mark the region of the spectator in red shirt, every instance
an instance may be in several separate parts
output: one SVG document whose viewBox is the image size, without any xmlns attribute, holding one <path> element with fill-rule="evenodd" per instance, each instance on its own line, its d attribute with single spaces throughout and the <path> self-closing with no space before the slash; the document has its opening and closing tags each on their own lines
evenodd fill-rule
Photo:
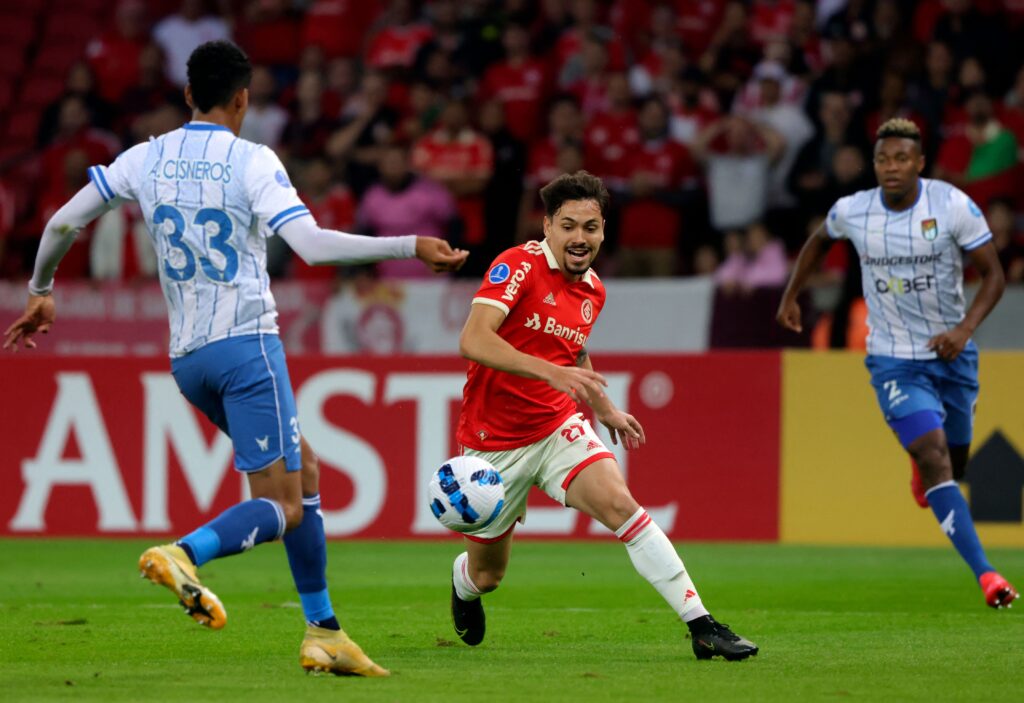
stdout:
<svg viewBox="0 0 1024 703">
<path fill-rule="evenodd" d="M 1015 135 L 999 122 L 995 115 L 993 100 L 983 89 L 975 89 L 966 95 L 964 107 L 968 122 L 945 140 L 940 149 L 934 172 L 935 177 L 949 182 L 961 188 L 982 207 L 986 207 L 989 200 L 998 196 L 1014 196 L 1018 191 L 1014 177 L 1018 163 L 1017 151 L 1018 145 Z"/>
<path fill-rule="evenodd" d="M 6 277 L 12 273 L 12 266 L 10 262 L 10 257 L 5 257 L 8 247 L 7 242 L 14 229 L 16 209 L 16 201 L 13 191 L 2 182 L 0 182 L 0 272 Z"/>
<path fill-rule="evenodd" d="M 1024 239 L 1018 231 L 1016 224 L 1017 217 L 1013 209 L 1012 201 L 1005 198 L 994 198 L 989 204 L 986 213 L 986 219 L 992 231 L 994 244 L 997 250 L 1000 261 L 1003 266 L 1007 283 L 1018 283 L 1024 281 Z"/>
<path fill-rule="evenodd" d="M 457 207 L 464 224 L 463 237 L 464 246 L 478 248 L 485 239 L 483 193 L 494 171 L 494 154 L 489 140 L 470 126 L 467 102 L 458 100 L 450 100 L 442 111 L 439 126 L 417 142 L 412 152 L 412 169 L 445 186 L 456 200 Z"/>
<path fill-rule="evenodd" d="M 302 30 L 302 46 L 317 46 L 327 58 L 343 57 L 354 58 L 361 54 L 367 33 L 380 12 L 379 3 L 362 0 L 315 0 L 305 14 Z"/>
<path fill-rule="evenodd" d="M 295 102 L 291 107 L 291 116 L 281 135 L 280 148 L 288 156 L 306 159 L 324 153 L 328 141 L 338 125 L 337 121 L 326 115 L 323 109 L 323 79 L 319 73 L 305 72 L 298 79 Z"/>
<path fill-rule="evenodd" d="M 676 30 L 683 42 L 683 46 L 690 61 L 697 61 L 708 50 L 716 30 L 721 23 L 727 5 L 720 0 L 675 0 L 674 4 L 675 12 Z"/>
<path fill-rule="evenodd" d="M 530 37 L 526 27 L 516 23 L 508 23 L 502 35 L 505 58 L 489 67 L 485 73 L 480 89 L 480 98 L 484 100 L 497 99 L 504 105 L 508 128 L 517 138 L 527 143 L 534 139 L 541 129 L 540 119 L 543 102 L 549 91 L 549 81 L 544 63 L 530 56 Z"/>
<path fill-rule="evenodd" d="M 55 192 L 68 199 L 78 190 L 74 189 L 64 196 L 67 179 L 65 175 L 65 166 L 68 154 L 73 151 L 83 151 L 88 161 L 82 171 L 83 177 L 88 166 L 95 164 L 106 164 L 113 160 L 120 147 L 118 140 L 111 133 L 91 127 L 88 109 L 84 101 L 78 96 L 68 96 L 62 102 L 58 118 L 58 130 L 54 140 L 41 156 L 42 175 L 43 181 L 42 186 L 45 193 L 50 194 Z"/>
<path fill-rule="evenodd" d="M 119 134 L 131 134 L 131 143 L 136 143 L 160 132 L 151 133 L 139 130 L 137 123 L 140 117 L 168 105 L 185 110 L 187 106 L 184 100 L 183 92 L 167 80 L 164 71 L 165 60 L 161 49 L 155 44 L 149 43 L 139 55 L 139 80 L 125 91 L 117 107 L 117 121 L 115 128 Z M 178 128 L 180 124 L 171 128 Z"/>
<path fill-rule="evenodd" d="M 394 144 L 401 114 L 388 103 L 389 85 L 387 78 L 380 71 L 369 71 L 363 76 L 359 92 L 347 102 L 342 118 L 342 127 L 333 134 L 327 144 L 327 153 L 333 159 L 347 161 L 347 181 L 357 194 L 362 194 L 377 177 L 377 169 L 384 147 Z"/>
<path fill-rule="evenodd" d="M 772 41 L 787 37 L 790 29 L 795 11 L 795 4 L 793 0 L 754 0 L 751 6 L 750 33 L 753 40 L 758 44 L 763 46 Z"/>
<path fill-rule="evenodd" d="M 101 96 L 107 101 L 117 103 L 127 89 L 139 80 L 139 54 L 149 42 L 145 4 L 139 0 L 122 0 L 115 12 L 113 29 L 88 43 L 86 57 L 96 75 Z"/>
<path fill-rule="evenodd" d="M 237 42 L 247 53 L 251 62 L 255 65 L 290 67 L 298 63 L 302 42 L 302 26 L 300 18 L 289 9 L 289 2 L 285 0 L 260 0 L 246 5 L 236 31 Z"/>
<path fill-rule="evenodd" d="M 562 147 L 567 145 L 580 146 L 583 142 L 583 122 L 578 103 L 573 96 L 563 94 L 553 98 L 548 111 L 548 134 L 546 138 L 535 141 L 530 145 L 525 182 L 527 189 L 538 189 L 561 173 L 557 165 L 557 154 Z"/>
<path fill-rule="evenodd" d="M 57 171 L 51 172 L 52 178 L 50 186 L 41 197 L 36 210 L 35 231 L 41 234 L 52 216 L 88 182 L 87 171 L 90 165 L 97 163 L 107 163 L 110 157 L 98 162 L 85 150 L 68 145 L 59 152 L 48 152 L 51 158 L 47 161 Z M 84 279 L 90 276 L 90 244 L 96 223 L 91 223 L 78 233 L 74 244 L 60 261 L 60 271 L 62 279 Z"/>
<path fill-rule="evenodd" d="M 407 69 L 413 66 L 418 52 L 433 36 L 433 30 L 429 25 L 418 20 L 413 2 L 409 0 L 391 0 L 389 7 L 382 19 L 383 26 L 373 36 L 367 48 L 365 57 L 367 65 L 379 69 Z"/>
<path fill-rule="evenodd" d="M 592 37 L 605 44 L 608 56 L 608 66 L 613 70 L 624 70 L 626 66 L 624 48 L 611 29 L 599 23 L 597 3 L 593 0 L 574 0 L 568 5 L 573 24 L 562 31 L 554 47 L 554 63 L 555 73 L 559 78 L 560 85 L 566 86 L 578 79 L 581 72 L 578 67 L 573 67 L 588 38 Z"/>
<path fill-rule="evenodd" d="M 633 108 L 632 96 L 628 78 L 625 73 L 619 72 L 607 76 L 607 109 L 600 112 L 591 119 L 585 130 L 585 149 L 587 168 L 604 180 L 610 189 L 622 188 L 626 180 L 630 154 L 639 143 L 636 112 Z"/>
<path fill-rule="evenodd" d="M 329 162 L 322 156 L 316 156 L 305 164 L 301 172 L 301 184 L 300 197 L 318 224 L 322 228 L 350 232 L 354 231 L 356 218 L 356 202 L 350 191 L 342 184 L 332 182 L 332 174 Z M 294 251 L 292 255 L 291 276 L 300 280 L 329 280 L 335 277 L 338 269 L 327 266 L 309 266 Z"/>
<path fill-rule="evenodd" d="M 106 129 L 111 127 L 112 107 L 97 91 L 94 73 L 86 61 L 78 61 L 70 68 L 66 79 L 64 93 L 47 106 L 40 117 L 37 143 L 38 147 L 44 147 L 52 141 L 56 134 L 60 108 L 64 98 L 72 95 L 81 98 L 85 103 L 90 114 L 90 123 L 94 126 Z"/>
<path fill-rule="evenodd" d="M 589 35 L 583 40 L 581 49 L 573 61 L 568 64 L 562 74 L 563 84 L 568 92 L 576 96 L 586 121 L 607 108 L 606 95 L 607 70 L 609 65 L 606 43 L 596 35 Z M 569 76 L 575 76 L 575 80 L 570 80 Z"/>
<path fill-rule="evenodd" d="M 707 82 L 702 72 L 695 66 L 689 66 L 679 73 L 667 98 L 672 114 L 670 122 L 670 131 L 675 140 L 689 146 L 703 129 L 718 119 L 720 112 L 716 95 L 705 86 Z"/>
<path fill-rule="evenodd" d="M 639 109 L 638 120 L 640 144 L 630 152 L 627 172 L 628 180 L 621 194 L 623 202 L 620 224 L 619 255 L 619 274 L 626 276 L 670 276 L 676 274 L 682 209 L 697 192 L 698 182 L 696 167 L 686 147 L 669 138 L 669 110 L 659 98 L 647 98 Z"/>
</svg>

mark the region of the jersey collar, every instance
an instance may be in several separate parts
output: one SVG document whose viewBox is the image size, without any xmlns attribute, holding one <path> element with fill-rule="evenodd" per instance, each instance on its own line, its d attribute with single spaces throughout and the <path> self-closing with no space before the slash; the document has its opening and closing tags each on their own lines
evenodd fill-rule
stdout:
<svg viewBox="0 0 1024 703">
<path fill-rule="evenodd" d="M 546 240 L 547 239 L 541 239 L 540 245 L 550 269 L 559 269 L 558 263 Z M 581 280 L 594 288 L 593 275 L 592 270 L 588 269 L 583 275 Z"/>
<path fill-rule="evenodd" d="M 206 122 L 196 121 L 192 121 L 183 125 L 184 129 L 192 131 L 223 131 L 232 132 L 227 126 Z"/>
</svg>

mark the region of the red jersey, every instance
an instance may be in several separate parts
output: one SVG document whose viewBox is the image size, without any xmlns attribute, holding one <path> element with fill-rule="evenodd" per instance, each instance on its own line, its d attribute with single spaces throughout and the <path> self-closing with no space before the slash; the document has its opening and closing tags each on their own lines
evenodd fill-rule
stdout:
<svg viewBox="0 0 1024 703">
<path fill-rule="evenodd" d="M 493 147 L 488 139 L 474 130 L 466 128 L 453 138 L 445 129 L 437 129 L 421 138 L 414 147 L 412 155 L 413 168 L 423 174 L 442 182 L 462 177 L 490 178 L 494 169 Z M 459 196 L 456 201 L 465 226 L 465 239 L 468 244 L 480 244 L 485 238 L 484 198 L 482 194 Z"/>
<path fill-rule="evenodd" d="M 587 165 L 597 175 L 621 184 L 628 176 L 629 154 L 636 149 L 640 142 L 635 111 L 630 109 L 620 113 L 604 112 L 598 114 L 589 122 L 585 135 L 585 148 Z"/>
<path fill-rule="evenodd" d="M 561 366 L 574 366 L 605 301 L 605 288 L 594 271 L 588 271 L 580 281 L 570 281 L 565 278 L 546 242 L 531 241 L 507 250 L 494 261 L 472 303 L 495 306 L 507 314 L 496 333 L 519 351 Z M 544 381 L 526 378 L 470 362 L 456 435 L 459 444 L 480 451 L 500 451 L 529 445 L 551 434 L 571 414 L 576 413 L 576 402 L 566 394 L 556 391 Z"/>
<path fill-rule="evenodd" d="M 349 232 L 354 229 L 356 218 L 356 202 L 350 191 L 342 185 L 335 185 L 330 188 L 326 194 L 318 198 L 302 194 L 302 200 L 320 228 Z M 336 276 L 337 270 L 334 266 L 312 266 L 304 262 L 298 254 L 293 254 L 292 276 L 296 279 L 305 280 L 331 280 Z"/>
<path fill-rule="evenodd" d="M 540 131 L 543 102 L 548 92 L 548 79 L 543 62 L 530 59 L 518 65 L 505 61 L 494 64 L 487 69 L 480 87 L 481 100 L 498 99 L 504 106 L 507 129 L 518 139 L 529 143 Z"/>
</svg>

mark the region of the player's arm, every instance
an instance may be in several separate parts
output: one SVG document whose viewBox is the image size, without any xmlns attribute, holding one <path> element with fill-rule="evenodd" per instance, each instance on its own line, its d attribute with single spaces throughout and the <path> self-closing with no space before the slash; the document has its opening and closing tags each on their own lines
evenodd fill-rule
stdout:
<svg viewBox="0 0 1024 703">
<path fill-rule="evenodd" d="M 93 220 L 107 210 L 116 200 L 107 201 L 92 182 L 85 186 L 51 217 L 43 232 L 36 257 L 33 276 L 29 284 L 29 297 L 25 311 L 5 332 L 4 349 L 10 348 L 16 351 L 20 342 L 27 348 L 36 348 L 32 336 L 37 333 L 47 334 L 56 317 L 55 305 L 52 295 L 54 275 L 59 263 L 70 248 L 79 232 Z"/>
<path fill-rule="evenodd" d="M 609 431 L 613 444 L 618 444 L 620 440 L 625 448 L 630 449 L 637 448 L 646 441 L 642 426 L 633 416 L 616 408 L 608 396 L 604 394 L 600 397 L 593 399 L 589 396 L 584 397 L 586 401 L 595 412 L 595 416 Z M 581 348 L 576 361 L 578 367 L 594 371 L 590 355 L 585 348 Z"/>
<path fill-rule="evenodd" d="M 964 318 L 957 326 L 930 339 L 928 345 L 943 360 L 952 361 L 959 355 L 977 328 L 999 301 L 1005 289 L 1005 276 L 993 242 L 989 241 L 984 244 L 967 252 L 971 262 L 981 277 L 981 285 Z"/>
<path fill-rule="evenodd" d="M 410 235 L 403 237 L 373 237 L 320 228 L 310 215 L 289 221 L 276 231 L 306 263 L 312 265 L 335 265 L 368 263 L 389 259 L 418 258 L 437 272 L 458 270 L 466 260 L 469 252 L 459 249 L 452 249 L 448 242 L 439 238 Z"/>
<path fill-rule="evenodd" d="M 558 366 L 538 357 L 518 351 L 496 332 L 506 317 L 506 313 L 500 308 L 482 303 L 476 303 L 471 306 L 470 313 L 460 336 L 459 345 L 462 356 L 485 366 L 523 377 L 542 380 L 558 391 L 566 393 L 575 398 L 598 398 L 604 395 L 602 387 L 607 385 L 606 380 L 591 369 Z"/>
<path fill-rule="evenodd" d="M 811 275 L 819 269 L 832 243 L 832 238 L 828 235 L 824 221 L 807 240 L 799 253 L 795 266 L 782 296 L 776 318 L 780 325 L 794 332 L 802 332 L 801 311 L 797 300 Z"/>
</svg>

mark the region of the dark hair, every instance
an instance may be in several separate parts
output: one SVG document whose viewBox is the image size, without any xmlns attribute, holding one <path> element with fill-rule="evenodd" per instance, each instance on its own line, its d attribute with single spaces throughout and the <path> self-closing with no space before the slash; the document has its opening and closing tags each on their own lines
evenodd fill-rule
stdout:
<svg viewBox="0 0 1024 703">
<path fill-rule="evenodd" d="M 187 74 L 194 105 L 201 112 L 208 112 L 215 107 L 226 106 L 238 91 L 250 85 L 253 69 L 248 57 L 237 45 L 228 41 L 219 40 L 205 43 L 196 48 L 189 57 L 187 65 Z"/>
<path fill-rule="evenodd" d="M 581 200 L 595 200 L 599 206 L 603 218 L 609 203 L 609 193 L 601 180 L 583 169 L 574 173 L 560 175 L 541 189 L 540 194 L 548 217 L 552 219 L 564 203 L 568 201 Z"/>
</svg>

